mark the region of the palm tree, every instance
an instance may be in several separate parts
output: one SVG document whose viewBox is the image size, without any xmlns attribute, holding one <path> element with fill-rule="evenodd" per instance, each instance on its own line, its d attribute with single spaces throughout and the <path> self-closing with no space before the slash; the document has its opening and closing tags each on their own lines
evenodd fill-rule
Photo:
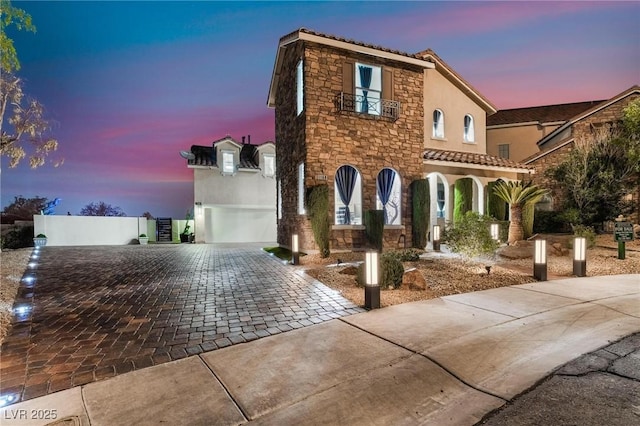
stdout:
<svg viewBox="0 0 640 426">
<path fill-rule="evenodd" d="M 521 181 L 513 182 L 515 181 L 508 182 L 500 181 L 495 186 L 493 190 L 495 195 L 510 205 L 511 217 L 508 234 L 508 244 L 512 244 L 517 241 L 522 240 L 524 236 L 524 231 L 522 223 L 522 215 L 524 206 L 530 204 L 535 204 L 543 197 L 548 194 L 548 191 L 539 187 L 531 182 L 525 183 Z"/>
</svg>

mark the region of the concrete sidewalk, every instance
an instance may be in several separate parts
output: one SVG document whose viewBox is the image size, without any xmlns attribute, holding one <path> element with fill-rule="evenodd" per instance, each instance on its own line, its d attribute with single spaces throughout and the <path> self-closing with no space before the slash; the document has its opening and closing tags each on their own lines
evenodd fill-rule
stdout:
<svg viewBox="0 0 640 426">
<path fill-rule="evenodd" d="M 86 424 L 97 425 L 198 425 L 254 423 L 276 425 L 301 424 L 395 424 L 472 425 L 481 420 L 483 416 L 510 401 L 568 362 L 640 330 L 640 275 L 576 278 L 508 287 L 394 306 L 351 316 L 163 364 L 5 407 L 0 414 L 2 425 Z"/>
</svg>

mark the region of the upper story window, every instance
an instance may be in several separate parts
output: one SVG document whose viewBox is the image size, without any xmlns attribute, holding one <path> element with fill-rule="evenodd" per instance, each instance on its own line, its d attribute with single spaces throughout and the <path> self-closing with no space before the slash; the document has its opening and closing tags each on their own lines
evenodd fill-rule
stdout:
<svg viewBox="0 0 640 426">
<path fill-rule="evenodd" d="M 298 166 L 298 214 L 306 214 L 305 203 L 305 191 L 304 178 L 305 176 L 304 163 L 300 163 Z"/>
<path fill-rule="evenodd" d="M 471 115 L 467 114 L 464 118 L 464 142 L 475 142 L 474 123 L 473 117 Z"/>
<path fill-rule="evenodd" d="M 334 183 L 334 189 L 335 197 L 334 201 L 335 209 L 335 224 L 340 225 L 362 225 L 362 186 L 360 173 L 353 166 L 347 165 L 342 165 L 336 172 Z"/>
<path fill-rule="evenodd" d="M 510 154 L 509 151 L 509 144 L 499 144 L 498 147 L 498 156 L 505 159 L 509 159 Z"/>
<path fill-rule="evenodd" d="M 355 65 L 355 85 L 357 101 L 356 111 L 374 115 L 381 115 L 381 109 L 382 75 L 381 67 L 357 63 Z"/>
<path fill-rule="evenodd" d="M 275 156 L 272 154 L 265 154 L 263 157 L 264 164 L 264 168 L 263 172 L 264 176 L 269 177 L 274 177 L 275 175 Z"/>
<path fill-rule="evenodd" d="M 376 199 L 377 208 L 384 211 L 384 225 L 401 225 L 401 179 L 397 172 L 389 168 L 384 168 L 379 173 L 376 180 L 377 200 Z"/>
<path fill-rule="evenodd" d="M 439 138 L 443 139 L 445 135 L 444 128 L 444 115 L 442 111 L 438 109 L 433 111 L 433 125 L 432 136 L 435 138 Z"/>
<path fill-rule="evenodd" d="M 222 173 L 227 174 L 232 174 L 235 172 L 234 155 L 233 151 L 223 151 L 222 154 Z"/>
<path fill-rule="evenodd" d="M 303 66 L 303 62 L 304 61 L 300 60 L 297 65 L 296 72 L 296 88 L 297 98 L 296 96 L 297 102 L 297 115 L 300 115 L 304 108 L 304 85 Z"/>
</svg>

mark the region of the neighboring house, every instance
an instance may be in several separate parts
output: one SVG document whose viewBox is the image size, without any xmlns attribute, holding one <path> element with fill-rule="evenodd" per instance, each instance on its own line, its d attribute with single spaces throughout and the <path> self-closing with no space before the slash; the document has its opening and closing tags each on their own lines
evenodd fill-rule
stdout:
<svg viewBox="0 0 640 426">
<path fill-rule="evenodd" d="M 501 110 L 487 118 L 487 154 L 519 162 L 539 152 L 537 142 L 551 133 L 559 127 L 567 123 L 570 119 L 599 104 L 604 101 L 590 101 L 574 103 L 518 108 Z"/>
<path fill-rule="evenodd" d="M 443 223 L 452 219 L 455 198 L 453 186 L 457 180 L 466 179 L 473 188 L 473 199 L 469 208 L 482 214 L 486 210 L 486 185 L 499 179 L 513 180 L 531 172 L 529 168 L 512 161 L 486 155 L 486 116 L 495 113 L 494 106 L 431 50 L 410 54 L 311 31 L 300 29 L 280 38 L 268 98 L 268 106 L 275 109 L 275 119 L 278 162 L 278 243 L 289 247 L 292 234 L 299 234 L 301 248 L 307 250 L 317 249 L 306 212 L 305 195 L 310 187 L 327 183 L 330 191 L 330 214 L 332 218 L 330 245 L 332 249 L 350 249 L 364 246 L 365 240 L 363 217 L 366 210 L 381 209 L 387 211 L 384 238 L 385 247 L 411 246 L 412 207 L 409 190 L 412 180 L 429 178 L 431 191 L 430 224 Z"/>
<path fill-rule="evenodd" d="M 249 138 L 240 143 L 228 136 L 213 142 L 211 146 L 192 146 L 190 150 L 182 154 L 188 159 L 187 166 L 194 171 L 194 199 L 195 241 L 207 243 L 234 242 L 274 242 L 276 238 L 276 151 L 274 143 L 268 142 L 258 145 L 252 145 Z"/>
<path fill-rule="evenodd" d="M 537 170 L 533 181 L 541 186 L 552 190 L 552 197 L 549 209 L 557 210 L 561 208 L 562 204 L 556 182 L 545 176 L 544 171 L 561 163 L 567 154 L 578 140 L 587 142 L 593 138 L 596 133 L 605 128 L 610 128 L 619 124 L 622 120 L 624 108 L 631 102 L 640 96 L 640 86 L 636 85 L 608 100 L 602 101 L 568 119 L 553 131 L 535 142 L 537 152 L 522 160 L 524 164 L 534 167 Z M 640 222 L 640 187 L 633 193 L 629 195 L 629 199 L 634 201 L 636 217 L 636 221 Z"/>
</svg>

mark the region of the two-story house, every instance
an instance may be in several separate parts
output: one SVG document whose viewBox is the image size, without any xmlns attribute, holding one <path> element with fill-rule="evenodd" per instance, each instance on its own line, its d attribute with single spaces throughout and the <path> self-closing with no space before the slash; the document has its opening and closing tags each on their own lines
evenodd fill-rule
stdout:
<svg viewBox="0 0 640 426">
<path fill-rule="evenodd" d="M 273 142 L 266 142 L 260 145 L 252 145 L 249 136 L 238 142 L 229 135 L 206 146 L 193 145 L 190 150 L 181 153 L 187 160 L 187 167 L 194 171 L 194 213 L 195 241 L 207 243 L 247 242 L 276 242 L 276 150 Z"/>
<path fill-rule="evenodd" d="M 332 218 L 330 245 L 333 250 L 363 247 L 365 239 L 363 217 L 366 210 L 381 209 L 385 211 L 384 247 L 411 246 L 412 211 L 409 188 L 412 181 L 428 178 L 431 187 L 430 224 L 443 223 L 452 219 L 456 181 L 466 179 L 474 189 L 467 208 L 483 213 L 485 209 L 487 184 L 500 179 L 517 179 L 531 170 L 518 163 L 486 155 L 486 116 L 496 111 L 493 105 L 430 50 L 411 54 L 299 28 L 279 40 L 267 105 L 275 109 L 276 145 L 278 160 L 278 244 L 289 246 L 292 234 L 299 234 L 301 249 L 312 250 L 316 248 L 306 211 L 305 192 L 312 186 L 326 184 L 330 191 L 330 214 Z"/>
</svg>

